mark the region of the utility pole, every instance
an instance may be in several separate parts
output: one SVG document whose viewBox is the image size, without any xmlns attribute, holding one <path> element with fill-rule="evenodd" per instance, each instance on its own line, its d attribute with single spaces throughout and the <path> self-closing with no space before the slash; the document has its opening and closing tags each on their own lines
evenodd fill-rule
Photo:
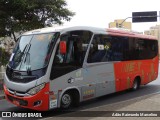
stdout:
<svg viewBox="0 0 160 120">
<path fill-rule="evenodd" d="M 120 28 L 123 28 L 123 24 L 128 18 L 132 18 L 133 17 L 128 17 L 124 19 L 119 25 Z"/>
</svg>

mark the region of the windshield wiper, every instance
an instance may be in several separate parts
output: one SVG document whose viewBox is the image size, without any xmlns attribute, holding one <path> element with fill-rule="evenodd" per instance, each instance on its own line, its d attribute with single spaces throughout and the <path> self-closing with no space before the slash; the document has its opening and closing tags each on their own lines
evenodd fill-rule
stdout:
<svg viewBox="0 0 160 120">
<path fill-rule="evenodd" d="M 29 46 L 26 52 L 25 53 L 24 64 L 26 62 L 27 63 L 26 66 L 27 74 L 30 75 L 31 75 L 31 70 L 30 59 L 30 55 L 29 51 L 31 47 L 31 44 L 29 44 Z"/>
<path fill-rule="evenodd" d="M 26 44 L 22 52 L 21 53 L 20 58 L 22 62 L 24 60 L 22 60 L 25 55 L 27 49 L 29 44 Z"/>
<path fill-rule="evenodd" d="M 22 56 L 21 58 L 23 59 L 21 60 L 21 65 L 20 65 L 20 68 L 21 68 L 21 66 L 22 66 L 23 62 L 25 63 L 27 61 L 26 70 L 27 70 L 27 73 L 28 75 L 31 75 L 30 54 L 29 52 L 31 45 L 30 43 L 29 44 L 26 44 L 25 48 L 23 49 Z M 29 57 L 28 56 L 29 56 Z M 22 57 L 23 57 L 23 58 Z"/>
<path fill-rule="evenodd" d="M 26 57 L 26 62 L 27 62 L 26 66 L 27 74 L 30 75 L 32 74 L 31 71 L 30 58 L 30 54 L 31 53 L 27 52 Z"/>
<path fill-rule="evenodd" d="M 27 53 L 28 55 L 31 45 L 32 44 L 28 44 L 28 46 L 29 46 L 24 55 L 25 56 L 24 61 L 25 64 L 27 57 Z"/>
<path fill-rule="evenodd" d="M 22 52 L 21 51 L 21 50 L 16 51 L 15 55 L 16 57 L 15 56 L 13 62 L 14 62 L 12 66 L 10 67 L 12 68 L 14 66 L 15 62 L 20 64 L 19 70 L 20 69 L 23 61 L 26 50 L 27 49 L 29 44 L 26 44 Z"/>
</svg>

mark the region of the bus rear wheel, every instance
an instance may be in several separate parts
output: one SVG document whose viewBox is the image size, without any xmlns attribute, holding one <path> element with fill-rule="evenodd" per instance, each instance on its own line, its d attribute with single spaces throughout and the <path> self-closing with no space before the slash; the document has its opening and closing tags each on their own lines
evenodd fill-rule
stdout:
<svg viewBox="0 0 160 120">
<path fill-rule="evenodd" d="M 62 96 L 61 101 L 61 108 L 66 109 L 70 108 L 72 104 L 72 97 L 70 93 L 69 92 L 65 92 Z"/>
<path fill-rule="evenodd" d="M 132 90 L 135 91 L 139 89 L 140 85 L 140 80 L 137 78 L 136 77 L 133 83 Z"/>
</svg>

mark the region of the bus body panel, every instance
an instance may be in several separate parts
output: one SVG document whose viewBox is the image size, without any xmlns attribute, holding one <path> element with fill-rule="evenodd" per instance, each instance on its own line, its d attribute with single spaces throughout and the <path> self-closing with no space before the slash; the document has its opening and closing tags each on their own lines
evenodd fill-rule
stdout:
<svg viewBox="0 0 160 120">
<path fill-rule="evenodd" d="M 94 63 L 89 65 L 88 64 L 85 70 L 84 79 L 84 80 L 89 81 L 90 84 L 95 84 L 96 86 L 95 91 L 96 89 L 95 94 L 96 94 L 95 97 L 103 96 L 104 95 L 115 92 L 116 91 L 115 89 L 115 85 L 114 70 L 113 63 L 111 62 L 107 62 L 109 63 L 96 63 L 98 64 Z"/>
<path fill-rule="evenodd" d="M 10 102 L 16 105 L 17 106 L 19 106 L 25 108 L 36 110 L 41 111 L 46 111 L 50 109 L 48 109 L 49 107 L 49 92 L 48 94 L 49 88 L 49 83 L 46 83 L 45 88 L 44 88 L 39 92 L 36 94 L 32 96 L 19 97 L 10 93 L 9 92 L 6 87 L 4 84 L 4 86 L 5 98 Z"/>
<path fill-rule="evenodd" d="M 4 78 L 4 80 L 5 78 L 4 83 L 7 87 L 9 89 L 21 92 L 25 92 L 24 93 L 30 89 L 36 86 L 37 82 L 37 80 L 27 83 L 23 84 L 25 83 L 20 83 L 9 81 L 8 77 L 6 75 L 6 73 Z"/>
<path fill-rule="evenodd" d="M 116 89 L 117 93 L 119 91 L 125 90 L 131 88 L 132 88 L 133 82 L 134 80 L 138 75 L 141 79 L 141 85 L 143 85 L 147 84 L 152 81 L 156 79 L 158 75 L 158 67 L 159 61 L 158 57 L 155 57 L 155 58 L 148 60 L 140 60 L 132 61 L 120 62 L 116 62 L 114 65 L 114 69 L 116 84 Z"/>
<path fill-rule="evenodd" d="M 67 91 L 67 90 L 76 89 L 79 91 L 80 95 L 80 101 L 83 101 L 101 96 L 111 93 L 116 92 L 115 86 L 115 82 L 114 73 L 113 63 L 103 63 L 102 65 L 98 64 L 88 65 L 87 67 L 80 69 L 77 70 L 62 76 L 58 78 L 51 81 L 50 84 L 50 91 L 53 92 L 56 97 L 54 100 L 50 98 L 50 109 L 54 108 L 55 107 L 60 107 L 61 95 L 62 97 L 63 93 Z M 54 102 L 55 105 L 53 106 L 51 105 L 53 101 L 57 101 L 59 102 Z M 71 79 L 71 83 L 70 81 Z"/>
<path fill-rule="evenodd" d="M 55 79 L 50 81 L 50 89 L 51 95 L 49 101 L 50 99 L 50 107 L 49 105 L 50 109 L 52 109 L 57 107 L 61 107 L 60 106 L 61 97 L 65 91 L 72 89 L 77 89 L 79 92 L 80 90 L 78 87 L 84 82 L 83 80 L 83 76 L 82 69 L 77 69 L 79 70 L 76 70 L 67 74 L 64 75 Z M 74 79 L 74 81 L 72 82 L 69 81 L 72 79 Z M 55 98 L 53 100 L 53 96 L 54 94 Z"/>
<path fill-rule="evenodd" d="M 9 81 L 7 76 L 5 74 L 5 81 L 4 86 L 5 98 L 12 103 L 18 106 L 25 108 L 33 109 L 34 110 L 45 111 L 49 110 L 49 96 L 51 96 L 49 88 L 50 87 L 49 82 L 48 76 L 45 75 L 38 79 L 28 83 L 17 83 Z M 45 83 L 45 87 L 40 91 L 37 94 L 33 95 L 29 95 L 27 92 L 31 89 L 43 83 Z M 37 103 L 35 102 L 41 102 L 37 104 L 39 105 L 33 105 Z"/>
</svg>

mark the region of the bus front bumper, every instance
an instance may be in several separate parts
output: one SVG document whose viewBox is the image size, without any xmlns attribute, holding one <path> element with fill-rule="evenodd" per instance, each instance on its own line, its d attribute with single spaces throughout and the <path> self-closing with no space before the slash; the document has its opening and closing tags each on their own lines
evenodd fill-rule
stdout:
<svg viewBox="0 0 160 120">
<path fill-rule="evenodd" d="M 49 110 L 49 94 L 47 94 L 49 90 L 49 83 L 47 83 L 43 89 L 36 94 L 32 96 L 30 96 L 20 97 L 12 94 L 8 91 L 6 86 L 4 84 L 4 91 L 6 100 L 7 100 L 13 104 L 16 104 L 14 105 L 19 106 L 25 108 L 36 110 L 41 111 L 45 111 Z"/>
</svg>

